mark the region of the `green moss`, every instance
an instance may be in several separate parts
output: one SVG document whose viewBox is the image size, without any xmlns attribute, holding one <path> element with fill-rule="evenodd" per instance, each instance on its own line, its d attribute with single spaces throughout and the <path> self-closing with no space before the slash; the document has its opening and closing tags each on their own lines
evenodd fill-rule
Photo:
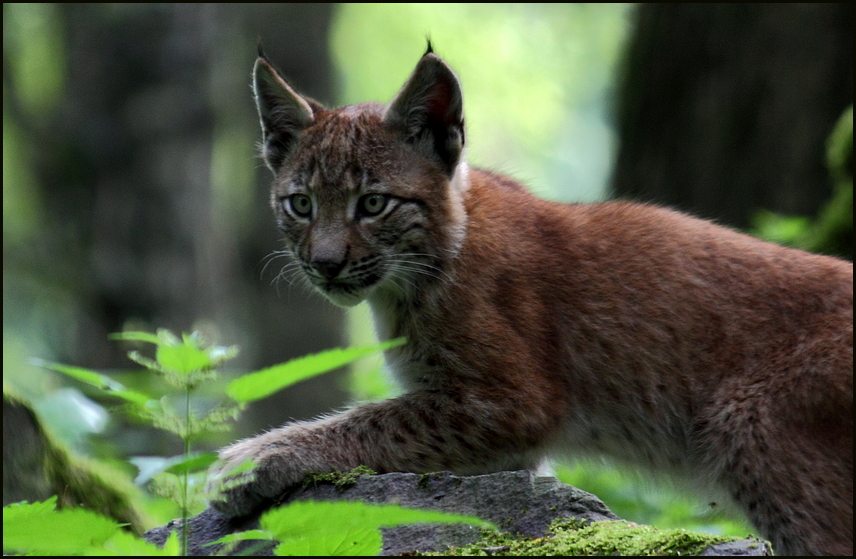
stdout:
<svg viewBox="0 0 856 559">
<path fill-rule="evenodd" d="M 663 530 L 648 526 L 641 526 L 624 521 L 608 521 L 589 523 L 579 519 L 559 519 L 550 524 L 551 537 L 531 539 L 493 532 L 484 532 L 482 539 L 475 543 L 461 548 L 453 548 L 444 553 L 430 555 L 457 555 L 474 556 L 497 555 L 507 556 L 524 555 L 574 555 L 578 556 L 599 555 L 619 555 L 623 556 L 646 555 L 697 555 L 711 545 L 741 540 L 737 538 L 689 532 L 678 529 Z"/>
<path fill-rule="evenodd" d="M 436 471 L 421 474 L 417 482 L 417 486 L 422 489 L 430 490 L 430 482 L 434 479 L 444 479 L 448 472 Z M 454 486 L 456 489 L 460 487 L 464 480 L 459 476 L 455 476 L 453 479 Z"/>
<path fill-rule="evenodd" d="M 356 483 L 357 479 L 362 475 L 374 475 L 377 473 L 366 466 L 360 465 L 347 472 L 334 471 L 329 473 L 319 473 L 311 472 L 306 475 L 303 482 L 304 487 L 312 486 L 316 486 L 320 483 L 331 483 L 339 489 L 343 489 Z"/>
<path fill-rule="evenodd" d="M 45 428 L 29 402 L 25 399 L 12 393 L 4 386 L 5 405 L 23 408 L 30 424 L 25 429 L 21 427 L 22 432 L 33 431 L 27 439 L 17 439 L 13 442 L 18 445 L 26 444 L 27 448 L 18 453 L 12 452 L 4 460 L 4 466 L 14 473 L 10 486 L 16 499 L 24 497 L 31 501 L 45 500 L 52 495 L 56 495 L 59 508 L 84 507 L 128 525 L 129 530 L 139 535 L 155 523 L 138 503 L 142 500 L 142 492 L 127 477 L 125 473 L 103 462 L 76 454 L 58 437 Z M 4 495 L 8 489 L 4 479 Z"/>
</svg>

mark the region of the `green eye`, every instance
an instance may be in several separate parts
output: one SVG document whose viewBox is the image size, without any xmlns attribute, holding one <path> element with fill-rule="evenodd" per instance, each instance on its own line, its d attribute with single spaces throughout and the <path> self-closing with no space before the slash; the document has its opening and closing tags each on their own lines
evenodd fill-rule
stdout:
<svg viewBox="0 0 856 559">
<path fill-rule="evenodd" d="M 291 210 L 299 217 L 304 217 L 302 218 L 310 217 L 312 212 L 312 202 L 310 198 L 303 194 L 295 194 L 288 198 Z"/>
<path fill-rule="evenodd" d="M 370 194 L 361 197 L 358 202 L 358 207 L 357 207 L 359 214 L 366 216 L 374 216 L 380 214 L 386 207 L 388 200 L 388 196 L 383 194 Z"/>
</svg>

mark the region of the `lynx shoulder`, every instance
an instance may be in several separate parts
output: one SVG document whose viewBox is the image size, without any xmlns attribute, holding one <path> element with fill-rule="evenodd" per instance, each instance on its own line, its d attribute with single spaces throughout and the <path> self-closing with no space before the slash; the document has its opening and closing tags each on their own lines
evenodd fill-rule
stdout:
<svg viewBox="0 0 856 559">
<path fill-rule="evenodd" d="M 274 175 L 271 203 L 289 255 L 299 266 L 299 276 L 338 306 L 369 301 L 380 338 L 406 337 L 407 345 L 387 351 L 387 362 L 407 392 L 397 398 L 355 407 L 317 421 L 290 424 L 222 450 L 222 470 L 249 457 L 257 463 L 256 480 L 228 491 L 218 509 L 237 516 L 282 495 L 309 471 L 344 470 L 363 464 L 379 472 L 449 470 L 463 475 L 535 467 L 546 457 L 597 455 L 689 479 L 698 489 L 726 496 L 739 507 L 779 554 L 852 554 L 853 512 L 853 278 L 852 263 L 774 245 L 668 209 L 622 202 L 570 206 L 537 199 L 510 178 L 466 166 L 462 92 L 457 76 L 429 49 L 390 105 L 364 104 L 330 110 L 296 93 L 262 55 L 255 64 L 254 89 L 261 120 L 263 158 Z"/>
</svg>

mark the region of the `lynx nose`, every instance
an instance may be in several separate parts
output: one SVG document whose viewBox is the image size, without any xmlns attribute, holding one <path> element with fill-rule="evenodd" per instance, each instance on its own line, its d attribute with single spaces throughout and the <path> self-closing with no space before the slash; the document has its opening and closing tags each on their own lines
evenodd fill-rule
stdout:
<svg viewBox="0 0 856 559">
<path fill-rule="evenodd" d="M 327 280 L 332 280 L 338 276 L 345 267 L 349 259 L 350 247 L 348 240 L 347 229 L 338 223 L 323 222 L 316 225 L 312 232 L 309 263 L 313 270 Z"/>
<path fill-rule="evenodd" d="M 311 262 L 312 269 L 314 269 L 327 279 L 334 279 L 342 270 L 345 267 L 346 261 L 345 259 L 339 260 L 317 259 Z"/>
</svg>

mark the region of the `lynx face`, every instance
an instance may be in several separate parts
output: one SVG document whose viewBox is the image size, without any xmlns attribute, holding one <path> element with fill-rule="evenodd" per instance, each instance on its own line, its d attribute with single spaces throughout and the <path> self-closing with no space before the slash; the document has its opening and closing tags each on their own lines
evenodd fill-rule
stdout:
<svg viewBox="0 0 856 559">
<path fill-rule="evenodd" d="M 329 111 L 313 101 L 300 97 L 272 70 L 266 60 L 260 59 L 255 71 L 256 97 L 262 119 L 265 161 L 276 175 L 271 201 L 280 230 L 284 233 L 287 252 L 296 260 L 304 277 L 335 304 L 349 307 L 373 296 L 400 299 L 418 291 L 423 284 L 444 275 L 443 264 L 460 249 L 466 222 L 461 193 L 467 188 L 467 168 L 460 160 L 463 139 L 460 92 L 441 91 L 435 115 L 411 110 L 412 98 L 425 94 L 423 84 L 408 84 L 388 108 L 378 104 L 364 104 Z M 444 151 L 427 142 L 425 130 L 435 119 L 460 124 L 460 135 L 451 132 Z M 435 71 L 454 77 L 442 61 L 436 58 Z"/>
</svg>

